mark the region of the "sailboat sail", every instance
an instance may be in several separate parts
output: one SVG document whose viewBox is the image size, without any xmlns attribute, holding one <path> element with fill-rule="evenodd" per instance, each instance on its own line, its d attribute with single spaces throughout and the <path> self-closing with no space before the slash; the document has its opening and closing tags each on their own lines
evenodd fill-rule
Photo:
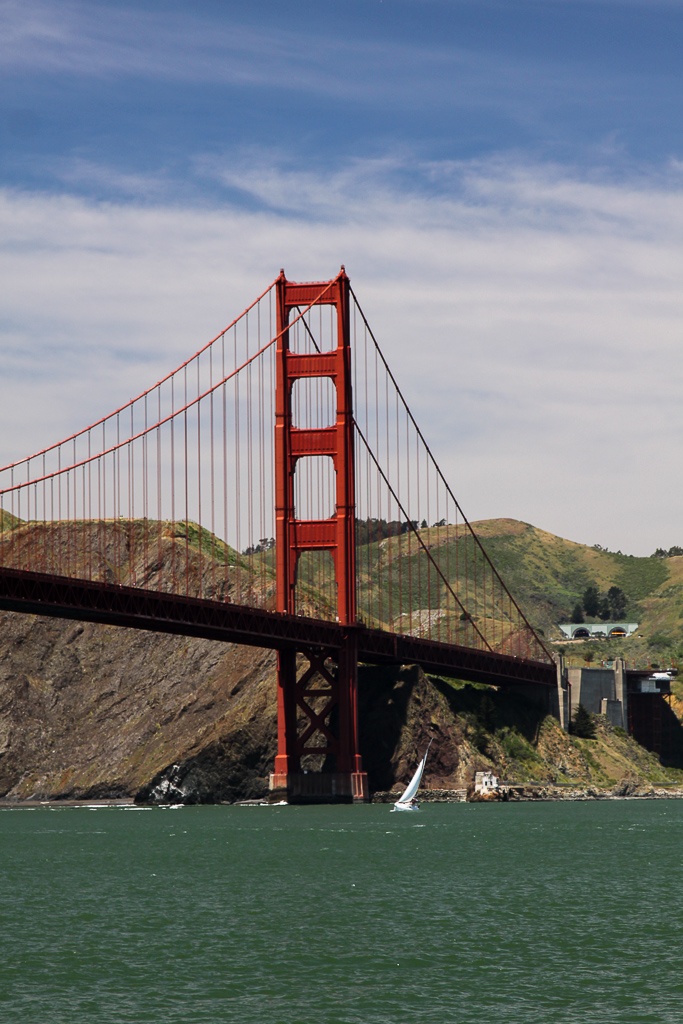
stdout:
<svg viewBox="0 0 683 1024">
<path fill-rule="evenodd" d="M 396 804 L 405 805 L 411 804 L 414 800 L 419 788 L 426 763 L 427 757 L 431 743 L 431 739 L 427 749 L 406 789 Z"/>
<path fill-rule="evenodd" d="M 420 762 L 409 784 L 400 799 L 400 803 L 407 803 L 413 800 L 419 788 L 426 761 L 426 754 Z"/>
</svg>

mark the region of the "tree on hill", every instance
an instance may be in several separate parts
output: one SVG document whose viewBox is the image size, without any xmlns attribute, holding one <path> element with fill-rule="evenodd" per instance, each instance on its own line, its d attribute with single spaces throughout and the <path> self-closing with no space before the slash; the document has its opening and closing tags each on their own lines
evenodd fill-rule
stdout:
<svg viewBox="0 0 683 1024">
<path fill-rule="evenodd" d="M 656 558 L 665 558 L 683 555 L 683 547 L 675 545 L 669 549 L 657 548 L 651 557 Z"/>
<path fill-rule="evenodd" d="M 361 544 L 368 544 L 380 541 L 386 538 L 400 536 L 412 529 L 417 529 L 417 522 L 391 521 L 367 518 L 368 519 L 356 519 L 356 543 Z"/>
<path fill-rule="evenodd" d="M 580 738 L 591 739 L 595 738 L 596 730 L 594 716 L 580 703 L 570 724 L 570 732 Z"/>
<path fill-rule="evenodd" d="M 625 617 L 628 600 L 626 595 L 622 589 L 613 585 L 606 594 L 601 594 L 596 585 L 591 585 L 584 591 L 582 605 L 586 615 L 592 618 L 596 617 L 604 621 L 611 619 L 621 619 Z"/>
<path fill-rule="evenodd" d="M 571 622 L 575 624 L 584 623 L 584 618 L 583 609 L 581 604 L 577 602 L 572 611 L 571 616 Z"/>
<path fill-rule="evenodd" d="M 597 586 L 591 584 L 585 591 L 583 597 L 582 604 L 586 614 L 589 616 L 597 616 L 600 602 L 600 597 Z"/>
<path fill-rule="evenodd" d="M 612 619 L 620 619 L 624 618 L 626 614 L 627 600 L 626 595 L 622 589 L 616 586 L 612 586 L 607 593 L 607 597 L 610 607 Z"/>
<path fill-rule="evenodd" d="M 257 545 L 253 545 L 246 548 L 243 553 L 248 556 L 251 555 L 266 552 L 275 548 L 275 538 L 261 538 Z"/>
</svg>

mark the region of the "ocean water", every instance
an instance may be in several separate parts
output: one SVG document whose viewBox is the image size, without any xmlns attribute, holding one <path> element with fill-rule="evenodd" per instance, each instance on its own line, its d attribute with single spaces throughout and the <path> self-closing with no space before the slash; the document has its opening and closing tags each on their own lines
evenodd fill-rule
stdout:
<svg viewBox="0 0 683 1024">
<path fill-rule="evenodd" d="M 385 805 L 329 807 L 189 807 L 177 809 L 67 808 L 0 810 L 0 1020 L 5 1024 L 341 1024 L 644 1024 L 683 1020 L 683 801 L 626 801 L 585 803 L 425 805 L 419 814 L 395 814 Z"/>
</svg>

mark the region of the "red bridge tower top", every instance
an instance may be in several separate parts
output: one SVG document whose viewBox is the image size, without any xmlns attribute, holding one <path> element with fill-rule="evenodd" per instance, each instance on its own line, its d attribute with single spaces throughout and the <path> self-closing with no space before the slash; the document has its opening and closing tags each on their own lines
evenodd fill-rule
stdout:
<svg viewBox="0 0 683 1024">
<path fill-rule="evenodd" d="M 296 613 L 296 589 L 297 563 L 302 551 L 330 551 L 334 562 L 337 590 L 337 618 L 343 625 L 356 623 L 355 518 L 354 449 L 349 322 L 349 281 L 343 266 L 337 277 L 330 282 L 296 283 L 287 281 L 282 270 L 277 283 L 277 365 L 275 425 L 276 546 L 277 611 Z M 296 517 L 294 480 L 299 459 L 322 456 L 331 457 L 335 472 L 335 512 L 329 519 L 301 519 Z M 313 305 L 334 306 L 336 326 L 336 348 L 304 354 L 290 351 L 290 311 Z M 294 384 L 299 378 L 331 378 L 336 393 L 336 419 L 333 425 L 321 427 L 300 427 L 293 423 L 292 394 Z"/>
</svg>

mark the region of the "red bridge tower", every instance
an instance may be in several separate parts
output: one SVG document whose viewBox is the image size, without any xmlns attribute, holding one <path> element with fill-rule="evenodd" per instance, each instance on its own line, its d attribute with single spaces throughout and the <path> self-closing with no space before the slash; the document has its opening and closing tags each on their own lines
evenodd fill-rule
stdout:
<svg viewBox="0 0 683 1024">
<path fill-rule="evenodd" d="M 299 556 L 306 551 L 329 551 L 333 561 L 337 590 L 337 620 L 348 628 L 341 649 L 308 647 L 278 652 L 278 751 L 271 780 L 271 790 L 281 792 L 290 802 L 357 801 L 368 799 L 367 781 L 358 748 L 357 689 L 354 444 L 349 319 L 349 281 L 343 267 L 337 277 L 330 282 L 296 283 L 286 280 L 283 270 L 277 282 L 277 354 L 275 446 L 277 611 L 295 615 Z M 327 519 L 297 519 L 295 504 L 295 477 L 300 460 L 323 456 L 332 459 L 335 479 L 335 512 Z M 330 378 L 336 397 L 336 416 L 334 424 L 315 427 L 294 425 L 292 395 L 295 382 L 304 378 Z M 300 353 L 290 350 L 290 317 L 309 306 L 332 306 L 337 346 L 324 351 Z M 305 764 L 314 764 L 317 770 L 306 770 Z"/>
</svg>

